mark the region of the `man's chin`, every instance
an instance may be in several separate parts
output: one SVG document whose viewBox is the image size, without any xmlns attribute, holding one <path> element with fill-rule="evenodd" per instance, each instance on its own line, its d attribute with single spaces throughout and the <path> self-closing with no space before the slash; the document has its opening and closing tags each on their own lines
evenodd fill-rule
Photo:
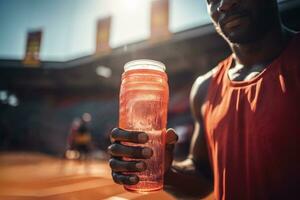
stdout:
<svg viewBox="0 0 300 200">
<path fill-rule="evenodd" d="M 236 44 L 246 44 L 251 43 L 255 41 L 256 41 L 257 38 L 252 34 L 247 33 L 231 32 L 230 33 L 224 34 L 223 35 L 223 36 L 228 42 Z"/>
</svg>

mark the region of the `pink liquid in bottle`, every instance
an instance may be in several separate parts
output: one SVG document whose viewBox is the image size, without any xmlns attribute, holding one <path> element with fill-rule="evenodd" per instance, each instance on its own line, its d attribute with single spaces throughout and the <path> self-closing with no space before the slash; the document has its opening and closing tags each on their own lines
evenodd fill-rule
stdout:
<svg viewBox="0 0 300 200">
<path fill-rule="evenodd" d="M 147 169 L 142 172 L 132 172 L 138 176 L 140 181 L 135 185 L 125 185 L 124 188 L 130 191 L 144 193 L 159 190 L 163 188 L 164 161 L 165 149 L 165 138 L 167 119 L 167 111 L 169 95 L 169 90 L 167 80 L 167 76 L 165 72 L 165 66 L 160 62 L 149 60 L 138 60 L 127 63 L 124 67 L 125 71 L 122 76 L 122 80 L 120 92 L 119 117 L 119 127 L 129 131 L 141 131 L 147 133 L 149 137 L 149 141 L 145 144 L 139 145 L 131 143 L 122 143 L 129 146 L 145 146 L 150 147 L 153 151 L 153 156 L 149 159 L 143 160 L 147 165 Z M 134 160 L 129 158 L 122 158 L 125 160 Z"/>
</svg>

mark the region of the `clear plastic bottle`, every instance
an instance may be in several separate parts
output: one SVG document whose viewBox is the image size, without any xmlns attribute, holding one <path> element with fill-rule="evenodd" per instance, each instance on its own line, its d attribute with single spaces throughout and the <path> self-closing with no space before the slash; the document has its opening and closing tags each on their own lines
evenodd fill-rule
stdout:
<svg viewBox="0 0 300 200">
<path fill-rule="evenodd" d="M 143 172 L 133 172 L 138 175 L 140 180 L 138 184 L 134 185 L 124 185 L 126 190 L 143 193 L 159 190 L 163 188 L 164 161 L 165 149 L 165 138 L 167 119 L 167 111 L 169 96 L 169 89 L 167 81 L 167 77 L 164 64 L 151 60 L 136 60 L 128 63 L 124 67 L 124 72 L 122 75 L 122 81 L 120 90 L 119 113 L 119 127 L 125 130 L 132 131 L 141 131 L 147 133 L 149 137 L 149 141 L 145 144 L 137 146 L 147 146 L 153 149 L 153 156 L 149 159 L 144 160 L 147 165 L 147 169 Z M 133 146 L 138 145 L 131 143 L 122 143 L 129 146 Z M 129 158 L 122 158 L 125 160 L 133 160 Z"/>
</svg>

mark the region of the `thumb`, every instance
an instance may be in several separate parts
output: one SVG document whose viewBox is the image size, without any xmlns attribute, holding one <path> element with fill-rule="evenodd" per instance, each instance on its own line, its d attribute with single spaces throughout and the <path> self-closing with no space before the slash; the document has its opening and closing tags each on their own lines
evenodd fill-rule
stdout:
<svg viewBox="0 0 300 200">
<path fill-rule="evenodd" d="M 166 143 L 167 145 L 171 144 L 175 144 L 178 140 L 178 138 L 177 134 L 176 134 L 174 129 L 171 128 L 167 130 L 166 135 Z"/>
<path fill-rule="evenodd" d="M 174 129 L 168 129 L 166 133 L 166 144 L 165 161 L 165 173 L 169 169 L 173 160 L 173 152 L 176 141 L 177 143 L 178 137 L 176 134 Z"/>
</svg>

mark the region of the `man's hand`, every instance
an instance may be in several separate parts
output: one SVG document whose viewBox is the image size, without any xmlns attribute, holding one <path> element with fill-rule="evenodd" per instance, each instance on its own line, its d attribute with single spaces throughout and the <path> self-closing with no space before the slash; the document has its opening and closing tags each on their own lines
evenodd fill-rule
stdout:
<svg viewBox="0 0 300 200">
<path fill-rule="evenodd" d="M 151 158 L 153 152 L 151 148 L 143 146 L 147 142 L 149 138 L 147 134 L 143 132 L 133 132 L 127 131 L 117 128 L 116 128 L 111 131 L 111 140 L 112 144 L 108 148 L 108 152 L 112 157 L 109 161 L 110 166 L 112 170 L 112 176 L 114 181 L 119 184 L 130 185 L 138 184 L 139 178 L 137 175 L 131 174 L 126 174 L 126 172 L 141 172 L 147 169 L 146 163 L 142 160 Z M 173 129 L 168 129 L 166 134 L 165 165 L 165 172 L 169 169 L 171 164 L 173 160 L 173 153 L 174 145 L 178 138 Z M 128 142 L 138 144 L 135 146 L 126 146 L 120 142 Z M 123 157 L 134 159 L 139 159 L 139 161 L 124 161 Z"/>
</svg>

